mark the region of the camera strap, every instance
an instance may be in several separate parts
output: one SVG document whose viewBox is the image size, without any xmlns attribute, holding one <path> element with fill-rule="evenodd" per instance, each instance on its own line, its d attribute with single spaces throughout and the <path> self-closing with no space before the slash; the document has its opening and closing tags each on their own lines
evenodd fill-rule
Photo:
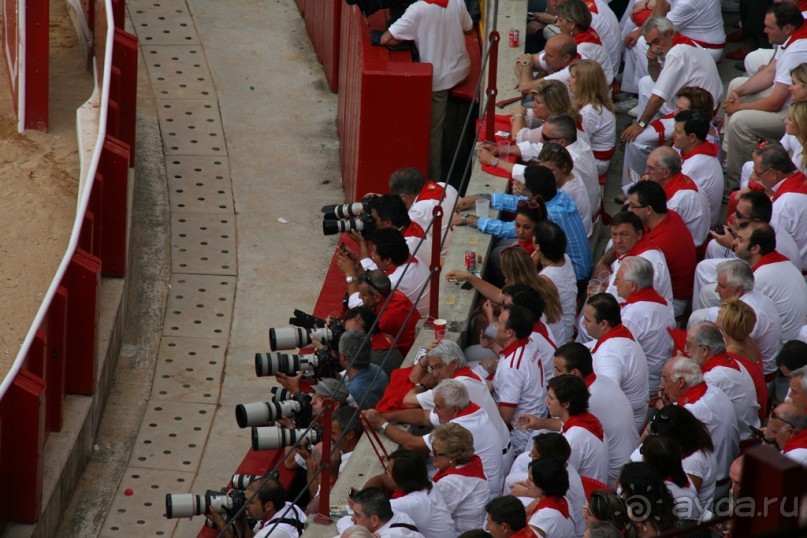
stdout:
<svg viewBox="0 0 807 538">
<path fill-rule="evenodd" d="M 419 532 L 418 528 L 414 525 L 406 523 L 395 523 L 390 525 L 390 528 L 405 528 L 414 532 Z"/>
</svg>

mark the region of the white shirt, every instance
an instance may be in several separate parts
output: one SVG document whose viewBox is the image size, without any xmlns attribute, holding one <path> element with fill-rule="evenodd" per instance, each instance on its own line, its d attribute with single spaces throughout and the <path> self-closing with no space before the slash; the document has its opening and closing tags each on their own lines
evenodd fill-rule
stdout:
<svg viewBox="0 0 807 538">
<path fill-rule="evenodd" d="M 599 419 L 604 431 L 606 444 L 608 448 L 609 462 L 608 485 L 614 487 L 623 464 L 629 461 L 631 451 L 639 444 L 639 437 L 633 416 L 633 411 L 629 401 L 617 384 L 607 376 L 597 376 L 595 380 L 589 387 L 590 396 L 589 403 L 589 411 Z"/>
<path fill-rule="evenodd" d="M 626 338 L 618 337 L 608 339 L 600 345 L 597 351 L 592 353 L 593 357 L 593 368 L 598 377 L 603 376 L 609 377 L 620 387 L 630 403 L 633 413 L 635 426 L 637 431 L 645 421 L 648 405 L 647 401 L 649 393 L 647 360 L 641 347 L 636 341 Z M 594 343 L 588 344 L 593 348 Z"/>
<path fill-rule="evenodd" d="M 652 92 L 669 104 L 673 103 L 677 92 L 682 88 L 692 86 L 702 88 L 710 93 L 715 104 L 721 102 L 722 92 L 722 83 L 714 60 L 709 53 L 699 46 L 694 47 L 682 44 L 673 46 L 667 53 L 661 70 Z"/>
<path fill-rule="evenodd" d="M 776 64 L 774 80 L 774 84 L 778 83 L 788 86 L 792 84 L 790 72 L 802 63 L 807 62 L 807 40 L 803 39 L 790 43 L 791 39 L 789 37 L 783 46 L 788 48 L 778 47 L 774 57 Z M 789 106 L 790 100 L 789 93 L 787 100 L 782 109 Z"/>
<path fill-rule="evenodd" d="M 737 362 L 739 370 L 730 367 L 722 366 L 715 367 L 704 374 L 704 379 L 708 385 L 718 386 L 730 399 L 734 408 L 741 440 L 748 439 L 752 434 L 748 426 L 759 427 L 759 405 L 753 380 L 748 372 L 741 363 Z"/>
<path fill-rule="evenodd" d="M 671 358 L 674 345 L 671 334 L 665 329 L 677 327 L 671 303 L 664 305 L 649 301 L 640 301 L 635 303 L 625 304 L 621 310 L 622 322 L 631 332 L 636 340 L 641 346 L 646 356 L 649 376 L 649 391 L 652 395 L 658 391 L 663 365 Z"/>
<path fill-rule="evenodd" d="M 672 197 L 667 200 L 667 208 L 676 212 L 680 215 L 692 235 L 695 246 L 698 247 L 702 245 L 709 235 L 708 233 L 711 221 L 711 212 L 707 198 L 700 191 L 686 190 L 678 190 Z"/>
<path fill-rule="evenodd" d="M 449 229 L 451 219 L 446 217 L 453 214 L 458 194 L 457 190 L 452 186 L 443 182 L 436 183 L 445 190 L 445 195 L 441 204 L 439 203 L 439 199 L 418 199 L 417 197 L 408 211 L 411 220 L 417 223 L 432 236 L 432 240 L 439 242 Z M 433 228 L 428 228 L 433 219 L 433 209 L 437 204 L 441 205 L 444 214 L 442 222 L 442 230 L 439 238 Z M 446 255 L 450 242 L 451 234 L 449 233 L 448 238 L 443 245 L 441 252 L 442 257 Z"/>
<path fill-rule="evenodd" d="M 526 344 L 500 356 L 493 383 L 495 395 L 499 405 L 514 408 L 513 420 L 520 415 L 526 413 L 540 417 L 546 416 L 547 412 L 545 400 L 547 394 L 540 367 L 540 358 L 537 346 L 534 341 L 528 339 Z M 525 431 L 519 431 L 514 424 L 511 433 L 511 441 L 517 452 L 523 451 L 531 438 L 531 434 Z"/>
<path fill-rule="evenodd" d="M 571 455 L 568 462 L 577 469 L 581 475 L 595 479 L 603 483 L 608 483 L 609 473 L 609 458 L 607 445 L 595 435 L 585 428 L 578 426 L 573 426 L 563 433 L 571 448 Z"/>
<path fill-rule="evenodd" d="M 716 481 L 717 462 L 714 452 L 706 452 L 699 450 L 682 460 L 682 465 L 684 470 L 688 475 L 699 477 L 702 481 L 698 494 L 698 498 L 702 507 L 708 508 L 713 500 Z"/>
<path fill-rule="evenodd" d="M 463 0 L 449 0 L 446 9 L 434 4 L 421 1 L 413 3 L 399 19 L 390 26 L 389 31 L 396 40 L 414 40 L 419 52 L 421 63 L 429 63 L 433 64 L 432 88 L 434 92 L 450 89 L 464 80 L 470 72 L 470 59 L 466 50 L 464 32 L 472 29 L 473 23 Z"/>
<path fill-rule="evenodd" d="M 592 19 L 591 26 L 599 35 L 608 53 L 611 64 L 617 71 L 622 59 L 623 46 L 619 21 L 610 6 L 604 0 L 595 0 L 595 5 L 597 13 L 592 12 Z"/>
<path fill-rule="evenodd" d="M 560 189 L 570 196 L 573 200 L 576 208 L 581 218 L 587 237 L 590 239 L 593 233 L 594 225 L 593 227 L 594 216 L 590 204 L 588 193 L 585 186 L 579 178 L 573 177 L 565 183 Z"/>
<path fill-rule="evenodd" d="M 307 518 L 306 514 L 298 507 L 292 503 L 286 502 L 283 508 L 279 511 L 267 521 L 261 521 L 256 524 L 253 530 L 255 538 L 298 538 L 301 534 L 295 526 L 287 523 L 279 523 L 275 526 L 275 521 L 283 519 L 296 520 L 304 524 Z"/>
<path fill-rule="evenodd" d="M 543 268 L 540 274 L 550 279 L 555 285 L 558 290 L 563 315 L 560 321 L 550 325 L 551 333 L 558 339 L 555 343 L 559 346 L 571 341 L 573 334 L 577 304 L 577 293 L 576 276 L 568 255 L 564 255 L 564 265 L 559 267 L 555 266 L 547 266 Z"/>
<path fill-rule="evenodd" d="M 791 235 L 799 249 L 801 267 L 807 267 L 807 195 L 793 192 L 783 194 L 774 201 L 770 225 L 777 229 L 781 228 Z"/>
<path fill-rule="evenodd" d="M 417 257 L 420 262 L 428 266 L 430 264 L 432 256 L 432 236 L 428 233 L 424 233 L 423 237 L 409 236 L 405 236 L 404 238 L 409 248 L 410 254 Z"/>
<path fill-rule="evenodd" d="M 776 235 L 776 250 L 786 257 L 796 266 L 799 271 L 802 271 L 801 260 L 801 254 L 798 246 L 790 234 L 781 227 L 773 227 Z M 710 241 L 707 246 L 705 255 L 705 259 L 723 261 L 730 259 L 736 259 L 736 256 L 731 248 L 724 248 L 715 241 Z M 712 276 L 705 276 L 702 278 L 708 278 L 710 282 L 716 282 L 716 267 L 717 263 L 710 267 L 703 268 L 709 271 L 707 274 Z"/>
<path fill-rule="evenodd" d="M 534 529 L 539 529 L 544 532 L 545 536 L 553 538 L 575 538 L 576 534 L 574 524 L 570 518 L 566 518 L 558 511 L 552 508 L 542 508 L 533 514 L 528 521 L 528 525 Z"/>
<path fill-rule="evenodd" d="M 715 226 L 718 222 L 720 216 L 724 186 L 724 174 L 719 160 L 715 157 L 703 154 L 696 154 L 682 161 L 682 173 L 690 178 L 697 185 L 699 190 L 707 199 L 711 215 L 710 226 Z"/>
<path fill-rule="evenodd" d="M 488 426 L 493 426 L 497 433 L 501 443 L 501 448 L 504 449 L 508 444 L 510 440 L 510 433 L 499 412 L 498 407 L 489 390 L 485 381 L 462 375 L 452 378 L 464 384 L 469 394 L 470 401 L 481 407 L 487 414 L 490 422 Z M 434 409 L 435 403 L 432 389 L 416 395 L 419 404 L 422 408 L 428 410 Z"/>
<path fill-rule="evenodd" d="M 426 538 L 455 538 L 453 521 L 439 490 L 433 486 L 429 492 L 423 490 L 409 493 L 401 497 L 389 500 L 393 512 L 406 514 L 411 518 L 421 534 Z"/>
<path fill-rule="evenodd" d="M 484 527 L 486 516 L 485 506 L 491 497 L 489 487 L 485 479 L 451 474 L 440 479 L 433 487 L 439 490 L 447 508 L 453 518 L 455 536 L 465 531 Z"/>
<path fill-rule="evenodd" d="M 670 273 L 664 253 L 657 249 L 650 249 L 636 255 L 651 262 L 654 271 L 653 288 L 664 298 L 671 304 L 673 299 Z M 622 261 L 618 258 L 611 265 L 611 279 L 606 292 L 611 294 L 617 298 L 618 302 L 625 302 L 624 298 L 619 297 L 614 281 L 615 276 Z"/>
<path fill-rule="evenodd" d="M 715 449 L 715 456 L 717 464 L 716 477 L 718 481 L 727 477 L 730 465 L 739 453 L 739 431 L 733 405 L 726 394 L 716 386 L 707 384 L 707 391 L 701 398 L 693 403 L 683 404 L 696 418 L 705 424 L 710 433 Z"/>
<path fill-rule="evenodd" d="M 485 410 L 480 408 L 473 412 L 453 418 L 450 422 L 464 427 L 473 434 L 475 455 L 479 456 L 482 461 L 483 467 L 491 494 L 498 496 L 502 490 L 503 478 L 502 464 L 503 448 L 500 438 L 496 435 L 491 435 L 490 428 L 491 422 Z M 439 426 L 439 420 L 433 409 L 430 414 L 430 419 L 433 426 Z M 428 449 L 433 449 L 429 433 L 422 437 Z"/>
<path fill-rule="evenodd" d="M 682 520 L 698 520 L 701 514 L 701 508 L 699 504 L 697 493 L 694 487 L 690 483 L 685 487 L 681 487 L 669 480 L 665 480 L 665 485 L 675 501 L 674 510 L 676 517 Z"/>
<path fill-rule="evenodd" d="M 768 297 L 775 305 L 779 313 L 782 324 L 782 337 L 784 341 L 795 339 L 798 332 L 804 324 L 805 316 L 807 316 L 807 286 L 801 274 L 792 263 L 786 261 L 764 265 L 754 271 L 755 289 Z"/>
<path fill-rule="evenodd" d="M 404 526 L 416 526 L 411 517 L 404 513 L 400 512 L 394 512 L 392 518 L 385 524 L 374 532 L 380 538 L 422 538 L 425 536 L 419 532 L 414 531 Z M 337 522 L 337 531 L 341 534 L 347 529 L 355 525 L 352 520 L 350 515 L 340 518 Z"/>
<path fill-rule="evenodd" d="M 584 42 L 577 45 L 577 51 L 582 58 L 594 61 L 600 65 L 604 72 L 608 87 L 612 84 L 614 77 L 614 70 L 607 50 L 603 44 L 599 44 L 588 42 Z"/>
<path fill-rule="evenodd" d="M 790 459 L 797 462 L 803 466 L 807 466 L 807 448 L 796 448 L 798 449 L 793 449 L 783 454 Z"/>
<path fill-rule="evenodd" d="M 721 2 L 717 0 L 669 0 L 671 8 L 666 17 L 680 33 L 694 40 L 716 45 L 725 44 L 726 38 L 721 10 Z"/>
<path fill-rule="evenodd" d="M 577 141 L 566 146 L 573 160 L 573 173 L 575 177 L 580 179 L 585 186 L 589 197 L 590 208 L 599 210 L 600 204 L 600 188 L 596 162 L 589 144 L 578 137 Z M 526 141 L 518 144 L 524 162 L 536 159 L 543 147 L 543 143 L 532 143 Z M 511 174 L 513 179 L 524 182 L 524 175 L 525 165 L 515 164 Z"/>
<path fill-rule="evenodd" d="M 565 467 L 567 471 L 569 480 L 569 488 L 565 496 L 568 504 L 570 518 L 574 525 L 577 536 L 582 536 L 586 528 L 586 524 L 583 515 L 583 511 L 586 500 L 586 494 L 579 474 L 575 468 L 567 462 Z M 528 476 L 528 465 L 532 460 L 527 451 L 517 457 L 515 461 L 512 469 L 506 480 L 505 489 L 505 494 L 509 494 L 512 484 L 527 480 Z M 526 505 L 535 499 L 518 497 Z"/>
</svg>

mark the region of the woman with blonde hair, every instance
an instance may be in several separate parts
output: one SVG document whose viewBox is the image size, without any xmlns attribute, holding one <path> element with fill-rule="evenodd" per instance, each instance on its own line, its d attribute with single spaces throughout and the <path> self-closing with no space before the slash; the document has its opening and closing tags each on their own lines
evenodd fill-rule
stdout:
<svg viewBox="0 0 807 538">
<path fill-rule="evenodd" d="M 438 470 L 432 479 L 436 488 L 440 491 L 454 522 L 455 532 L 458 534 L 471 529 L 482 527 L 486 518 L 485 506 L 490 496 L 490 490 L 484 473 L 481 458 L 474 453 L 473 436 L 470 431 L 458 424 L 448 422 L 437 427 L 429 434 L 432 447 L 433 463 Z"/>
<path fill-rule="evenodd" d="M 539 275 L 534 261 L 523 249 L 511 248 L 501 252 L 501 267 L 506 286 L 521 285 L 526 285 L 536 290 L 545 301 L 544 315 L 548 324 L 557 323 L 562 317 L 563 313 L 557 287 L 550 279 Z"/>
<path fill-rule="evenodd" d="M 616 123 L 613 104 L 608 94 L 608 87 L 602 67 L 591 60 L 583 60 L 570 65 L 570 90 L 575 96 L 575 104 L 579 108 L 582 119 L 583 131 L 587 133 L 597 165 L 598 174 L 602 175 L 606 173 L 616 149 Z"/>
<path fill-rule="evenodd" d="M 807 101 L 797 101 L 790 104 L 787 116 L 784 121 L 785 133 L 779 143 L 787 152 L 796 168 L 802 172 L 807 172 L 807 155 L 804 151 L 804 146 L 807 141 Z M 753 160 L 744 163 L 741 172 L 741 180 L 740 184 L 741 190 L 747 189 L 753 169 Z M 770 145 L 767 141 L 764 145 Z"/>
<path fill-rule="evenodd" d="M 562 32 L 570 35 L 574 38 L 578 54 L 584 59 L 593 61 L 601 66 L 605 76 L 607 85 L 610 86 L 614 77 L 614 68 L 607 50 L 604 46 L 598 33 L 591 27 L 592 13 L 586 4 L 581 0 L 569 0 L 557 9 L 557 25 Z"/>
<path fill-rule="evenodd" d="M 803 63 L 794 68 L 790 73 L 792 82 L 789 88 L 791 103 L 807 101 L 807 63 Z"/>
<path fill-rule="evenodd" d="M 761 353 L 755 341 L 750 335 L 754 328 L 757 318 L 754 310 L 749 305 L 737 298 L 732 298 L 721 302 L 717 316 L 716 324 L 723 334 L 726 346 L 726 352 L 746 369 L 750 375 L 754 383 L 757 399 L 760 406 L 759 414 L 761 419 L 766 416 L 768 393 L 761 363 Z"/>
<path fill-rule="evenodd" d="M 556 114 L 568 115 L 574 119 L 576 124 L 580 124 L 582 119 L 578 110 L 570 98 L 568 88 L 562 82 L 555 80 L 543 80 L 530 92 L 533 99 L 532 106 L 529 110 L 521 106 L 513 107 L 511 119 L 511 139 L 517 143 L 528 141 L 534 143 L 542 143 L 541 134 L 543 122 L 550 116 Z"/>
</svg>

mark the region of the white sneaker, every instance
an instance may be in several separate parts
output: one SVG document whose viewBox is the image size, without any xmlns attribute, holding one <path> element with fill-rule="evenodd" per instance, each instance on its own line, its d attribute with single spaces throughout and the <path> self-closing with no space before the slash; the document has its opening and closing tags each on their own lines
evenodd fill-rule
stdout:
<svg viewBox="0 0 807 538">
<path fill-rule="evenodd" d="M 626 113 L 630 110 L 638 105 L 638 98 L 632 97 L 615 103 L 614 108 L 616 112 L 621 113 Z"/>
<path fill-rule="evenodd" d="M 638 118 L 640 110 L 638 104 L 626 112 L 628 115 L 634 118 Z"/>
</svg>

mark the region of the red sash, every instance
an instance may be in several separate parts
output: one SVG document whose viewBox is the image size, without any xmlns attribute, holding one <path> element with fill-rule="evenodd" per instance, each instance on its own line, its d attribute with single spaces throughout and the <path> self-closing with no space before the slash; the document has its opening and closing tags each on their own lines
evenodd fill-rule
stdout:
<svg viewBox="0 0 807 538">
<path fill-rule="evenodd" d="M 708 49 L 721 49 L 725 47 L 726 43 L 725 41 L 721 43 L 716 44 L 714 43 L 709 43 L 699 40 L 692 39 L 692 41 L 696 43 L 702 47 Z"/>
<path fill-rule="evenodd" d="M 544 508 L 548 508 L 556 510 L 562 514 L 565 518 L 569 518 L 568 502 L 563 497 L 544 497 L 537 505 L 533 513 L 534 514 Z"/>
<path fill-rule="evenodd" d="M 608 150 L 603 151 L 597 150 L 592 150 L 593 156 L 594 154 L 595 159 L 603 161 L 607 161 L 612 158 L 616 151 L 616 146 Z"/>
<path fill-rule="evenodd" d="M 798 449 L 802 449 L 807 448 L 807 430 L 803 430 L 790 437 L 784 446 L 783 451 L 785 454 L 793 450 Z"/>
<path fill-rule="evenodd" d="M 620 323 L 619 325 L 615 327 L 610 330 L 598 340 L 596 344 L 592 350 L 592 354 L 596 353 L 598 349 L 603 343 L 609 339 L 616 338 L 627 338 L 631 340 L 635 340 L 632 334 L 627 327 Z"/>
<path fill-rule="evenodd" d="M 681 406 L 688 404 L 693 404 L 702 398 L 709 388 L 705 382 L 702 382 L 688 389 L 686 393 L 677 400 L 677 404 Z"/>
<path fill-rule="evenodd" d="M 665 306 L 669 303 L 663 297 L 659 295 L 655 289 L 651 287 L 643 288 L 632 294 L 621 306 L 632 304 L 639 302 L 654 302 Z"/>
<path fill-rule="evenodd" d="M 484 473 L 483 465 L 480 456 L 475 455 L 469 463 L 459 467 L 453 466 L 445 470 L 439 471 L 433 476 L 433 482 L 437 482 L 444 477 L 451 475 L 455 475 L 474 478 L 480 478 L 486 481 L 486 476 Z"/>
<path fill-rule="evenodd" d="M 604 435 L 601 423 L 599 421 L 594 415 L 589 412 L 583 412 L 583 413 L 569 417 L 569 419 L 564 422 L 561 433 L 565 433 L 573 427 L 577 426 L 585 429 L 597 437 L 600 441 L 604 441 Z"/>
<path fill-rule="evenodd" d="M 500 355 L 503 359 L 512 356 L 510 359 L 510 368 L 519 368 L 524 354 L 524 349 L 529 341 L 527 337 L 523 339 L 518 339 L 507 346 L 502 350 Z M 514 366 L 514 360 L 517 361 Z M 516 357 L 516 352 L 519 355 Z"/>
<path fill-rule="evenodd" d="M 406 228 L 403 234 L 404 237 L 411 237 L 420 238 L 424 237 L 425 233 L 423 229 L 417 222 L 412 221 Z"/>
<path fill-rule="evenodd" d="M 599 35 L 597 33 L 592 27 L 587 30 L 573 35 L 576 44 L 579 45 L 583 43 L 590 43 L 602 46 L 603 45 Z"/>
<path fill-rule="evenodd" d="M 532 239 L 530 239 L 526 241 L 518 241 L 518 246 L 525 250 L 529 255 L 533 254 L 535 250 L 534 245 Z"/>
<path fill-rule="evenodd" d="M 724 353 L 725 354 L 714 356 L 705 363 L 702 368 L 702 373 L 705 374 L 718 367 L 724 367 L 733 369 L 737 371 L 741 371 L 739 365 L 736 360 L 733 359 Z"/>
<path fill-rule="evenodd" d="M 699 46 L 695 41 L 688 37 L 683 35 L 676 32 L 673 37 L 672 42 L 673 46 L 680 45 L 685 45 L 693 47 L 698 48 Z"/>
<path fill-rule="evenodd" d="M 443 8 L 447 8 L 448 4 L 448 0 L 422 0 L 428 3 L 437 5 Z"/>
<path fill-rule="evenodd" d="M 786 50 L 791 44 L 799 40 L 807 38 L 807 27 L 803 23 L 789 38 L 786 43 L 781 46 L 782 50 Z"/>
<path fill-rule="evenodd" d="M 543 336 L 549 343 L 553 348 L 553 349 L 557 349 L 557 346 L 551 338 L 549 334 L 548 330 L 545 324 L 539 319 L 534 325 L 533 332 L 537 332 Z"/>
<path fill-rule="evenodd" d="M 665 141 L 665 126 L 661 120 L 666 119 L 674 119 L 675 113 L 673 112 L 663 116 L 659 119 L 654 121 L 650 124 L 658 134 L 658 145 L 660 146 L 664 145 Z"/>
<path fill-rule="evenodd" d="M 634 14 L 632 13 L 630 17 L 633 22 L 638 26 L 641 27 L 652 14 L 652 10 L 648 9 L 644 9 Z"/>
<path fill-rule="evenodd" d="M 462 377 L 467 377 L 473 379 L 477 381 L 482 381 L 482 379 L 475 373 L 473 371 L 470 367 L 465 366 L 455 371 L 453 378 Z"/>
<path fill-rule="evenodd" d="M 694 148 L 688 153 L 681 152 L 682 161 L 685 161 L 690 158 L 696 155 L 705 155 L 711 157 L 715 157 L 718 153 L 720 148 L 715 144 L 705 141 L 700 144 Z"/>
<path fill-rule="evenodd" d="M 470 415 L 479 410 L 480 406 L 472 402 L 470 402 L 468 406 L 460 412 L 457 416 L 457 418 Z"/>
<path fill-rule="evenodd" d="M 688 177 L 681 173 L 676 174 L 678 175 L 672 177 L 663 187 L 668 202 L 677 192 L 687 190 L 698 191 L 697 185 Z"/>
<path fill-rule="evenodd" d="M 786 178 L 774 194 L 772 200 L 774 203 L 782 194 L 790 193 L 807 194 L 807 178 L 802 172 L 798 170 Z"/>
<path fill-rule="evenodd" d="M 596 4 L 593 0 L 585 0 L 585 4 L 592 14 L 599 14 L 597 5 Z"/>
<path fill-rule="evenodd" d="M 444 188 L 435 182 L 430 180 L 426 182 L 426 183 L 418 195 L 416 201 L 431 200 L 440 200 L 443 195 Z"/>
<path fill-rule="evenodd" d="M 586 386 L 590 388 L 592 384 L 596 381 L 597 377 L 595 373 L 592 371 L 591 373 L 583 378 L 586 385 Z"/>
<path fill-rule="evenodd" d="M 786 261 L 790 261 L 787 257 L 774 250 L 773 252 L 763 255 L 760 259 L 752 268 L 754 272 L 761 267 L 770 264 L 782 262 Z"/>
</svg>

